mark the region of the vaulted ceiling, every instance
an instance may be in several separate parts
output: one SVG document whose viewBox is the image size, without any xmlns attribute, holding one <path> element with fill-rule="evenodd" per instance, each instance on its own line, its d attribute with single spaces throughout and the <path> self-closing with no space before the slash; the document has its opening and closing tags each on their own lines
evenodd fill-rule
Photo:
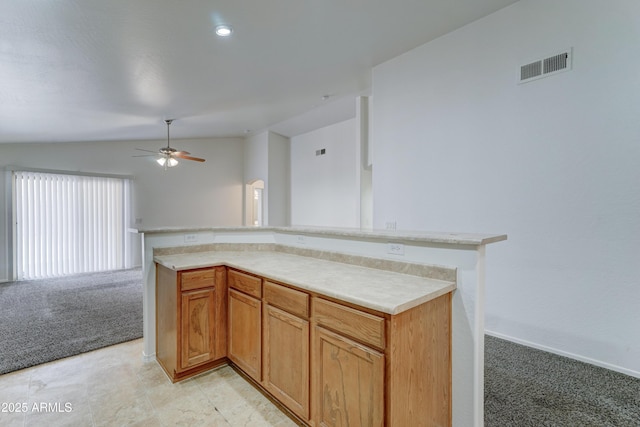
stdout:
<svg viewBox="0 0 640 427">
<path fill-rule="evenodd" d="M 334 115 L 349 114 L 352 97 L 369 92 L 372 67 L 515 2 L 509 0 L 110 0 L 6 0 L 0 14 L 0 143 L 156 139 L 165 137 L 164 118 L 175 118 L 171 133 L 177 138 L 236 136 L 271 129 L 288 136 L 311 129 L 331 110 Z M 231 37 L 216 37 L 214 28 L 222 24 L 233 26 Z"/>
</svg>

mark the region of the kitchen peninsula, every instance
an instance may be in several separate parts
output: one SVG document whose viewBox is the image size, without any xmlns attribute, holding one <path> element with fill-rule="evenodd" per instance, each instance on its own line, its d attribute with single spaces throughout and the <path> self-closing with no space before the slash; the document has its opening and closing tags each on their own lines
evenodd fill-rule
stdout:
<svg viewBox="0 0 640 427">
<path fill-rule="evenodd" d="M 261 228 L 234 227 L 230 228 L 167 229 L 137 230 L 143 234 L 145 291 L 144 306 L 145 358 L 155 358 L 155 299 L 156 271 L 154 260 L 159 264 L 158 270 L 165 269 L 177 273 L 224 266 L 229 271 L 255 279 L 255 305 L 262 299 L 265 310 L 277 317 L 291 314 L 291 310 L 281 312 L 277 302 L 269 303 L 268 297 L 282 292 L 298 301 L 311 301 L 299 304 L 304 310 L 295 318 L 303 322 L 311 321 L 311 334 L 322 338 L 311 339 L 313 347 L 320 342 L 336 346 L 335 333 L 338 327 L 323 322 L 332 322 L 328 312 L 372 315 L 372 325 L 376 325 L 376 319 L 385 319 L 381 324 L 393 325 L 393 317 L 448 298 L 452 323 L 452 337 L 450 354 L 453 386 L 451 394 L 453 425 L 482 425 L 483 365 L 483 301 L 485 245 L 507 239 L 505 235 L 491 235 L 448 233 L 410 233 L 341 229 L 270 227 Z M 383 326 L 381 336 L 369 346 L 380 355 L 391 357 L 393 337 L 403 335 L 389 326 Z M 239 298 L 228 300 L 233 304 L 244 301 L 249 296 L 235 288 L 229 275 L 229 292 Z M 358 346 L 367 340 L 347 334 Z M 393 398 L 395 388 L 388 385 L 386 399 Z M 389 413 L 395 410 L 392 404 L 388 409 Z M 409 373 L 419 376 L 423 371 Z"/>
</svg>

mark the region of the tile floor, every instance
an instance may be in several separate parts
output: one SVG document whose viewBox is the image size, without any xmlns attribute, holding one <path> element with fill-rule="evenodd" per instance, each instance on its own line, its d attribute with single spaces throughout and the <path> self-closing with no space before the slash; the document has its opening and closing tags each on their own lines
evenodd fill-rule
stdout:
<svg viewBox="0 0 640 427">
<path fill-rule="evenodd" d="M 246 426 L 257 427 L 266 426 L 297 426 L 266 398 L 230 368 L 226 366 L 173 385 L 156 362 L 143 362 L 142 357 L 142 340 L 136 340 L 0 376 L 0 427 L 113 426 L 201 426 L 224 427 Z"/>
</svg>

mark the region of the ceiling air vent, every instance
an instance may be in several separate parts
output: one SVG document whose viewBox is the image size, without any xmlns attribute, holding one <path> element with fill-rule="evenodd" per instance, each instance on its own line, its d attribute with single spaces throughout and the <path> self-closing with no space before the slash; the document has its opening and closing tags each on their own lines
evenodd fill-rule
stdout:
<svg viewBox="0 0 640 427">
<path fill-rule="evenodd" d="M 519 83 L 523 83 L 538 79 L 562 72 L 567 71 L 571 69 L 571 65 L 572 49 L 567 49 L 562 52 L 545 58 L 534 61 L 520 67 L 519 79 Z"/>
</svg>

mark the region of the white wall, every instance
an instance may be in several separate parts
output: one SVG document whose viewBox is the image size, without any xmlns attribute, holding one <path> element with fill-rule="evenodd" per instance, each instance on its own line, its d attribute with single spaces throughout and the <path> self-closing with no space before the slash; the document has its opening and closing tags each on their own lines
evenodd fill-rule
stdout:
<svg viewBox="0 0 640 427">
<path fill-rule="evenodd" d="M 289 142 L 288 138 L 268 131 L 247 137 L 244 142 L 244 180 L 245 184 L 260 178 L 265 184 L 265 190 L 263 194 L 264 216 L 264 225 L 279 226 L 284 226 L 289 224 Z"/>
<path fill-rule="evenodd" d="M 247 137 L 244 141 L 244 179 L 245 183 L 258 179 L 265 181 L 265 185 L 268 178 L 268 138 L 269 132 L 263 132 L 258 134 Z"/>
<path fill-rule="evenodd" d="M 356 136 L 356 119 L 351 119 L 291 138 L 291 224 L 296 225 L 305 225 L 347 227 L 358 227 L 360 222 L 359 204 L 360 200 L 359 177 L 360 172 L 359 159 L 359 146 Z M 323 148 L 327 150 L 325 155 L 317 156 L 315 151 Z"/>
<path fill-rule="evenodd" d="M 274 226 L 285 226 L 290 224 L 290 194 L 289 190 L 290 186 L 290 140 L 283 136 L 269 131 L 269 145 L 268 154 L 269 164 L 268 179 L 270 184 L 268 191 L 269 203 L 268 207 L 269 211 L 269 225 Z"/>
<path fill-rule="evenodd" d="M 154 157 L 144 158 L 131 157 L 142 153 L 134 148 L 155 150 L 167 144 L 163 141 L 133 141 L 41 144 L 0 144 L 0 170 L 9 165 L 40 169 L 134 176 L 133 187 L 132 219 L 138 218 L 142 220 L 141 227 L 178 226 L 229 226 L 240 225 L 242 220 L 242 192 L 243 148 L 241 139 L 222 139 L 204 140 L 174 140 L 171 144 L 207 160 L 203 163 L 183 161 L 176 167 L 165 171 L 154 162 Z M 0 180 L 0 223 L 9 227 L 10 220 L 5 216 L 11 199 L 7 193 L 8 181 L 3 174 Z M 8 235 L 2 236 L 7 227 L 2 227 L 0 251 L 0 280 L 7 280 Z"/>
<path fill-rule="evenodd" d="M 486 327 L 491 332 L 640 376 L 640 135 L 640 3 L 636 0 L 597 1 L 573 0 L 524 0 L 377 67 L 373 71 L 373 155 L 374 225 L 379 229 L 388 221 L 397 221 L 398 228 L 509 233 L 509 241 L 488 248 Z M 574 47 L 574 70 L 522 85 L 516 84 L 518 66 L 566 47 Z"/>
</svg>

